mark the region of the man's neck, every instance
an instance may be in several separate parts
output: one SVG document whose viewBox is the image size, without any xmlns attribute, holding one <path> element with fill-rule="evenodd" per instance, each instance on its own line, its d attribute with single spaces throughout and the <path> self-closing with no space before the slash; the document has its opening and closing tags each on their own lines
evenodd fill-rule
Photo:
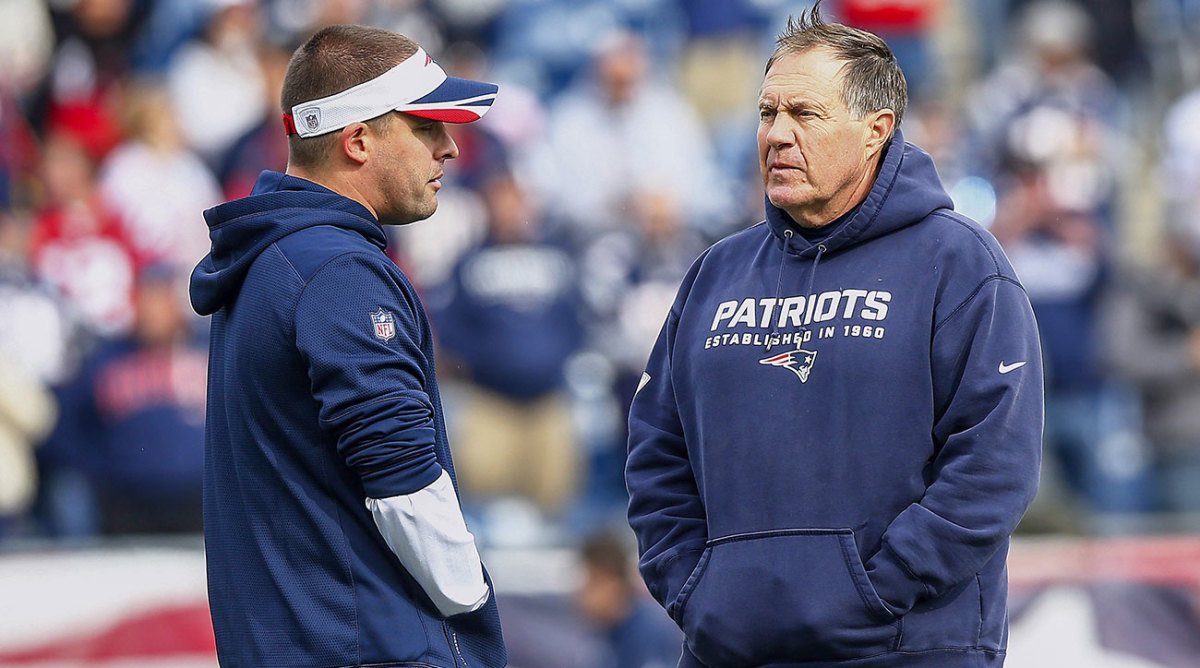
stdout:
<svg viewBox="0 0 1200 668">
<path fill-rule="evenodd" d="M 378 218 L 378 214 L 365 195 L 351 180 L 336 172 L 306 168 L 289 164 L 286 169 L 285 174 L 313 182 L 356 202 L 368 209 L 372 215 Z"/>
</svg>

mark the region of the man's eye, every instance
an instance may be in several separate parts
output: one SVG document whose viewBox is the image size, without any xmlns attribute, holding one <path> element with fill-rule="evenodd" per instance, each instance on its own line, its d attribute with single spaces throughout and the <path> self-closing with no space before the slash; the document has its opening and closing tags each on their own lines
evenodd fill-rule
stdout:
<svg viewBox="0 0 1200 668">
<path fill-rule="evenodd" d="M 774 116 L 774 111 L 769 109 L 760 109 L 760 119 L 766 120 Z"/>
</svg>

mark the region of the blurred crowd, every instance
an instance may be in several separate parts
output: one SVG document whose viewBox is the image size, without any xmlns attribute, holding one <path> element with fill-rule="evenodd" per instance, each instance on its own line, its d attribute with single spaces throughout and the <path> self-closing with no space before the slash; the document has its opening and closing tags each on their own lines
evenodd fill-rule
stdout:
<svg viewBox="0 0 1200 668">
<path fill-rule="evenodd" d="M 209 247 L 201 210 L 249 192 L 259 171 L 287 165 L 278 89 L 290 54 L 312 31 L 330 23 L 367 23 L 416 38 L 449 72 L 499 82 L 501 95 L 483 122 L 451 128 L 463 155 L 449 164 L 439 210 L 429 221 L 391 230 L 390 254 L 423 292 L 435 326 L 452 444 L 469 520 L 485 546 L 568 544 L 624 515 L 624 413 L 680 279 L 697 254 L 720 237 L 763 219 L 755 140 L 757 88 L 776 33 L 807 1 L 768 0 L 0 0 L 0 539 L 195 532 L 200 529 L 207 321 L 194 316 L 185 298 L 188 275 Z M 1046 464 L 1041 493 L 1022 531 L 1196 531 L 1200 514 L 1200 123 L 1200 0 L 995 0 L 827 0 L 827 13 L 886 37 L 906 70 L 912 101 L 902 132 L 933 155 L 958 208 L 990 228 L 1013 260 L 1038 315 L 1047 366 Z"/>
</svg>

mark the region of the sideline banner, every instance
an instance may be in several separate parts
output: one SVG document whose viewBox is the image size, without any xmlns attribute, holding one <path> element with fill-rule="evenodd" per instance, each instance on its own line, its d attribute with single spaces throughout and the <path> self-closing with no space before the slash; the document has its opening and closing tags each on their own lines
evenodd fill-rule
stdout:
<svg viewBox="0 0 1200 668">
<path fill-rule="evenodd" d="M 207 606 L 203 551 L 198 546 L 132 547 L 120 546 L 0 553 L 0 668 L 216 668 L 215 645 Z M 1052 538 L 1015 540 L 1009 560 L 1011 622 L 1007 668 L 1067 668 L 1101 666 L 1108 668 L 1194 668 L 1200 665 L 1200 537 L 1133 537 L 1096 539 Z M 577 582 L 571 552 L 562 550 L 502 550 L 483 554 L 502 600 L 559 600 L 558 609 L 569 611 L 573 584 Z M 528 642 L 532 647 L 511 647 L 512 656 L 546 657 L 546 639 L 555 633 L 544 618 L 520 619 L 538 606 L 513 604 L 500 608 L 510 644 Z M 535 662 L 513 668 L 544 668 Z M 563 625 L 580 626 L 579 620 L 563 620 Z"/>
</svg>

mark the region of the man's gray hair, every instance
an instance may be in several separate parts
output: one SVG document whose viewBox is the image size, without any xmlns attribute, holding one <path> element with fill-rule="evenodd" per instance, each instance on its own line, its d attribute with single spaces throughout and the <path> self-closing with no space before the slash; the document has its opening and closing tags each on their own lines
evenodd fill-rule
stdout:
<svg viewBox="0 0 1200 668">
<path fill-rule="evenodd" d="M 843 102 L 858 119 L 881 109 L 891 109 L 895 115 L 897 128 L 901 122 L 907 103 L 907 82 L 892 51 L 881 38 L 870 32 L 841 24 L 824 22 L 820 14 L 821 0 L 808 10 L 801 12 L 799 17 L 789 17 L 786 29 L 778 36 L 775 49 L 767 62 L 764 74 L 783 56 L 799 54 L 818 47 L 829 48 L 836 58 L 845 62 L 843 69 L 843 83 L 840 93 Z"/>
</svg>

